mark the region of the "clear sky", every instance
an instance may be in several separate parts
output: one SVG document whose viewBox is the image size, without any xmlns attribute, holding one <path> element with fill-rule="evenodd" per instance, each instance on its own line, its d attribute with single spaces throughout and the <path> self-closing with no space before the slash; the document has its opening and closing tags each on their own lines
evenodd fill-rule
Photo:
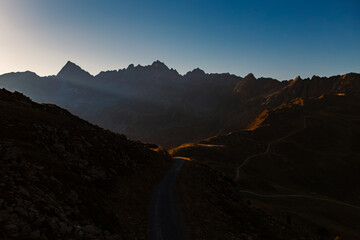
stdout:
<svg viewBox="0 0 360 240">
<path fill-rule="evenodd" d="M 360 0 L 231 0 L 162 0 L 143 1 L 131 0 L 0 0 L 0 74 L 7 72 L 31 70 L 41 75 L 55 75 L 67 61 L 71 60 L 92 74 L 96 74 L 100 71 L 118 69 L 126 67 L 131 63 L 145 65 L 151 64 L 155 60 L 159 60 L 183 74 L 198 66 L 207 72 L 228 72 L 243 76 L 250 72 L 254 73 L 256 77 L 265 76 L 281 79 L 289 79 L 299 75 L 306 77 L 314 75 L 328 76 L 350 72 L 360 72 Z"/>
</svg>

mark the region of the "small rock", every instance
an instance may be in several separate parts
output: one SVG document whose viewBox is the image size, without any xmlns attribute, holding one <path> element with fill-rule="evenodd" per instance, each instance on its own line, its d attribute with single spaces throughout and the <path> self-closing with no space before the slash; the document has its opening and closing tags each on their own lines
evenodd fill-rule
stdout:
<svg viewBox="0 0 360 240">
<path fill-rule="evenodd" d="M 43 233 L 42 232 L 40 239 L 41 240 L 48 240 L 47 236 Z"/>
<path fill-rule="evenodd" d="M 70 191 L 69 196 L 68 196 L 70 200 L 74 203 L 76 203 L 78 199 L 78 195 L 79 196 L 75 191 Z"/>
<path fill-rule="evenodd" d="M 2 211 L 0 211 L 0 222 L 5 221 L 10 217 L 10 215 L 8 211 L 4 210 Z"/>
<path fill-rule="evenodd" d="M 37 218 L 36 219 L 33 223 L 35 226 L 38 226 L 44 223 L 46 220 L 44 216 L 40 216 Z"/>
<path fill-rule="evenodd" d="M 24 225 L 26 226 L 22 227 L 21 231 L 21 235 L 26 236 L 31 233 L 32 230 L 28 225 Z"/>
<path fill-rule="evenodd" d="M 19 191 L 18 189 L 19 193 L 21 193 L 26 196 L 29 197 L 30 195 L 30 193 L 25 189 L 26 188 L 20 187 Z"/>
<path fill-rule="evenodd" d="M 3 160 L 6 161 L 17 160 L 20 156 L 22 152 L 20 148 L 14 147 L 10 147 L 6 149 L 4 154 L 3 156 Z"/>
<path fill-rule="evenodd" d="M 24 208 L 20 207 L 16 207 L 15 210 L 15 212 L 19 214 L 21 216 L 27 216 L 27 212 Z"/>
<path fill-rule="evenodd" d="M 59 230 L 60 226 L 59 225 L 59 221 L 58 223 L 59 219 L 56 217 L 52 218 L 49 222 L 48 221 L 49 225 L 53 231 Z"/>
<path fill-rule="evenodd" d="M 41 234 L 40 229 L 39 231 L 38 229 L 34 231 L 29 234 L 29 239 L 36 239 L 40 238 Z"/>
<path fill-rule="evenodd" d="M 6 207 L 6 210 L 10 213 L 14 211 L 14 208 L 12 207 Z"/>
<path fill-rule="evenodd" d="M 37 214 L 33 212 L 29 212 L 28 214 L 28 218 L 30 222 L 36 221 L 34 220 L 37 218 Z"/>
<path fill-rule="evenodd" d="M 12 238 L 18 239 L 20 235 L 19 233 L 14 233 L 10 235 Z"/>
<path fill-rule="evenodd" d="M 68 233 L 72 231 L 72 227 L 64 222 L 60 222 L 58 223 L 59 227 L 59 232 L 65 234 L 63 233 Z"/>
<path fill-rule="evenodd" d="M 62 156 L 63 155 L 66 153 L 65 147 L 64 145 L 59 143 L 55 143 L 52 147 L 52 148 L 55 152 L 56 153 Z"/>
<path fill-rule="evenodd" d="M 85 226 L 82 228 L 84 232 L 87 236 L 92 236 L 101 234 L 103 232 L 100 229 L 95 226 L 91 225 L 86 225 L 88 226 Z"/>
<path fill-rule="evenodd" d="M 5 225 L 4 228 L 6 230 L 11 233 L 15 233 L 18 232 L 18 226 L 14 224 L 7 224 L 9 225 Z"/>
</svg>

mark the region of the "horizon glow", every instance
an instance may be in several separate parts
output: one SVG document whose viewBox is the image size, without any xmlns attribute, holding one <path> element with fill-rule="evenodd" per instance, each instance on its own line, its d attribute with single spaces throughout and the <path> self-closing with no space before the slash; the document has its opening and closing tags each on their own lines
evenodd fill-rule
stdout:
<svg viewBox="0 0 360 240">
<path fill-rule="evenodd" d="M 57 74 L 69 59 L 93 75 L 97 74 L 101 71 L 122 69 L 131 64 L 149 65 L 157 59 L 163 62 L 170 68 L 175 68 L 181 75 L 198 67 L 209 73 L 220 73 L 224 72 L 244 76 L 251 72 L 256 76 L 272 77 L 281 80 L 290 79 L 298 75 L 304 78 L 314 75 L 327 76 L 360 71 L 360 4 L 357 0 L 299 1 L 264 1 L 227 0 L 219 1 L 188 0 L 172 2 L 160 0 L 151 1 L 127 0 L 122 1 L 108 0 L 51 0 L 0 0 L 0 74 L 28 70 L 43 76 Z"/>
</svg>

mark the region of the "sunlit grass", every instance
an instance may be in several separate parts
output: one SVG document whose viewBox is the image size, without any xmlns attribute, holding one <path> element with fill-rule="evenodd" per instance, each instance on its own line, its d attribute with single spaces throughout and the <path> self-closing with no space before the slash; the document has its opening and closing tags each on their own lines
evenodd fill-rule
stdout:
<svg viewBox="0 0 360 240">
<path fill-rule="evenodd" d="M 186 161 L 191 161 L 191 158 L 187 157 L 177 156 L 172 158 L 177 159 L 182 159 Z"/>
<path fill-rule="evenodd" d="M 195 145 L 204 147 L 215 148 L 213 147 L 217 148 L 215 147 L 221 148 L 226 147 L 224 145 L 220 145 L 208 144 L 200 144 L 200 143 Z"/>
<path fill-rule="evenodd" d="M 258 115 L 255 119 L 247 128 L 247 129 L 252 131 L 253 130 L 261 126 L 261 124 L 265 121 L 269 114 L 269 110 L 264 110 L 263 112 Z"/>
<path fill-rule="evenodd" d="M 207 144 L 203 143 L 185 143 L 187 144 L 183 144 L 173 149 L 169 150 L 170 155 L 171 155 L 176 152 L 182 149 L 189 148 L 203 147 L 208 148 L 223 148 L 226 146 L 224 145 Z"/>
</svg>

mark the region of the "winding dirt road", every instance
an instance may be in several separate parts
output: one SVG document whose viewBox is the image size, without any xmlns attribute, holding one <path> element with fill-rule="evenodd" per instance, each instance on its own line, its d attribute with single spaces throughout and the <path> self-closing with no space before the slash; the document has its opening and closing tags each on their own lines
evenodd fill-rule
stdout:
<svg viewBox="0 0 360 240">
<path fill-rule="evenodd" d="M 149 224 L 149 239 L 152 240 L 185 240 L 185 239 L 176 209 L 174 199 L 174 185 L 177 175 L 186 159 L 179 157 L 173 157 L 173 164 L 170 170 L 160 182 L 157 186 L 153 195 L 150 207 Z"/>
<path fill-rule="evenodd" d="M 245 190 L 240 190 L 240 192 L 248 194 L 253 195 L 264 198 L 305 198 L 315 200 L 330 202 L 331 203 L 348 207 L 358 209 L 356 210 L 360 210 L 360 207 L 355 205 L 350 204 L 345 202 L 338 201 L 333 199 L 323 198 L 315 196 L 308 195 L 294 194 L 287 194 L 289 195 L 284 194 L 272 195 L 267 195 L 254 192 Z"/>
</svg>

